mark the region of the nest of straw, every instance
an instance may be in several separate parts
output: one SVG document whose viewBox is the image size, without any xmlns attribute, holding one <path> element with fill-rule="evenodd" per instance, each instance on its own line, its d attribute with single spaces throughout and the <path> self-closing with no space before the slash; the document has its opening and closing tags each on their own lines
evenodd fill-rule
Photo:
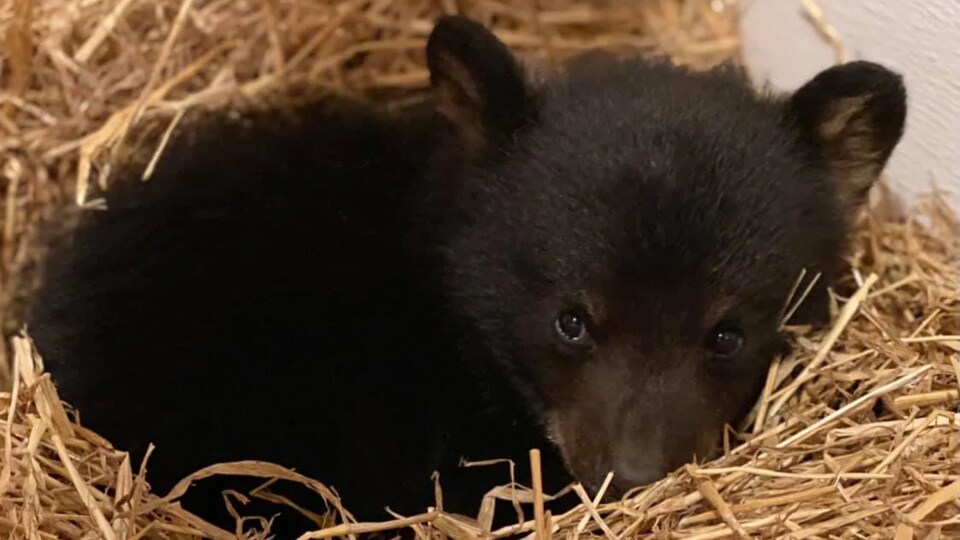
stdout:
<svg viewBox="0 0 960 540">
<path fill-rule="evenodd" d="M 421 538 L 503 538 L 515 535 L 708 539 L 777 538 L 940 539 L 960 536 L 960 241 L 960 223 L 939 199 L 932 199 L 912 219 L 878 221 L 871 213 L 858 230 L 850 275 L 836 288 L 850 293 L 835 295 L 835 323 L 828 329 L 787 328 L 796 334 L 797 351 L 772 365 L 764 392 L 747 426 L 726 438 L 725 456 L 705 464 L 691 465 L 615 503 L 597 504 L 577 485 L 571 489 L 583 502 L 570 512 L 555 517 L 543 512 L 544 495 L 537 476 L 491 491 L 491 496 L 532 503 L 515 526 L 490 531 L 491 515 L 482 513 L 475 519 L 444 513 L 441 508 L 383 523 L 355 523 L 341 515 L 305 538 L 326 538 L 413 527 Z M 0 395 L 0 428 L 5 440 L 0 478 L 0 530 L 15 538 L 178 538 L 193 535 L 222 539 L 244 537 L 240 532 L 219 530 L 184 511 L 174 500 L 185 491 L 191 477 L 163 497 L 150 493 L 142 464 L 132 464 L 128 456 L 72 420 L 27 338 L 15 337 L 14 392 Z M 216 474 L 238 474 L 302 483 L 326 498 L 331 509 L 350 508 L 319 482 L 267 463 L 245 462 L 217 465 L 193 475 L 193 479 Z M 237 522 L 248 538 L 264 538 L 267 520 Z M 798 302 L 811 278 L 799 282 L 794 295 Z"/>
<path fill-rule="evenodd" d="M 645 2 L 477 0 L 452 1 L 300 0 L 21 0 L 0 5 L 0 163 L 3 232 L 0 238 L 0 316 L 12 347 L 0 351 L 0 382 L 14 383 L 0 397 L 0 534 L 13 538 L 267 538 L 268 519 L 242 520 L 244 494 L 231 494 L 239 523 L 236 531 L 219 530 L 186 512 L 175 502 L 192 479 L 214 474 L 240 474 L 303 484 L 327 499 L 330 511 L 310 539 L 413 528 L 419 537 L 498 538 L 514 535 L 709 539 L 720 538 L 802 538 L 931 539 L 960 537 L 960 226 L 938 197 L 933 197 L 904 219 L 869 212 L 857 230 L 849 275 L 836 286 L 834 326 L 826 329 L 786 328 L 795 334 L 796 352 L 772 365 L 764 392 L 748 424 L 728 434 L 723 458 L 686 468 L 613 504 L 595 504 L 578 485 L 571 490 L 583 503 L 563 516 L 544 514 L 538 474 L 506 489 L 492 489 L 491 496 L 523 501 L 517 525 L 491 532 L 489 512 L 470 518 L 445 513 L 442 507 L 383 523 L 354 523 L 335 494 L 320 482 L 264 462 L 218 464 L 189 477 L 169 494 L 151 494 L 146 466 L 83 427 L 60 399 L 28 337 L 19 334 L 19 300 L 31 290 L 31 262 L 43 256 L 25 234 L 40 220 L 75 202 L 87 203 L 90 189 L 108 184 L 111 164 L 148 126 L 159 126 L 159 143 L 149 148 L 154 155 L 192 109 L 263 103 L 300 86 L 386 100 L 415 99 L 427 82 L 421 53 L 434 16 L 459 10 L 488 24 L 527 60 L 554 62 L 580 50 L 596 47 L 665 54 L 679 63 L 705 68 L 736 56 L 738 43 L 732 1 L 662 0 Z M 804 276 L 791 296 L 799 302 L 814 276 Z"/>
</svg>

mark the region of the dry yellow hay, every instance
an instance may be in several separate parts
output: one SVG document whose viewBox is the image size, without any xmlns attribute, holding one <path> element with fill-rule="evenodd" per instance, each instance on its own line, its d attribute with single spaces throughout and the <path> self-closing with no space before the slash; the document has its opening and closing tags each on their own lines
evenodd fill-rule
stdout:
<svg viewBox="0 0 960 540">
<path fill-rule="evenodd" d="M 735 55 L 738 44 L 732 6 L 720 0 L 649 0 L 642 2 L 547 0 L 394 1 L 386 0 L 18 0 L 0 5 L 0 134 L 0 173 L 3 192 L 0 289 L 8 299 L 20 292 L 16 271 L 36 255 L 22 239 L 29 226 L 58 205 L 83 197 L 88 181 L 104 181 L 116 143 L 136 135 L 138 122 L 152 119 L 171 132 L 190 107 L 261 99 L 286 85 L 299 83 L 351 93 L 373 93 L 402 98 L 426 82 L 420 52 L 433 15 L 458 8 L 495 27 L 506 41 L 522 51 L 551 60 L 591 46 L 632 47 L 665 52 L 678 62 L 707 67 Z M 882 219 L 871 213 L 858 230 L 849 278 L 838 286 L 835 326 L 818 332 L 795 328 L 798 351 L 773 365 L 763 397 L 743 437 L 729 436 L 726 457 L 689 467 L 615 504 L 595 504 L 579 486 L 573 488 L 584 504 L 564 516 L 543 512 L 539 478 L 517 480 L 535 487 L 514 495 L 533 501 L 532 519 L 507 530 L 484 532 L 489 514 L 475 521 L 434 510 L 386 524 L 335 524 L 308 536 L 322 538 L 411 526 L 423 537 L 494 538 L 517 532 L 542 538 L 588 535 L 610 538 L 802 538 L 935 539 L 960 536 L 960 224 L 935 197 L 909 219 Z M 237 533 L 214 529 L 166 500 L 148 492 L 141 463 L 132 463 L 98 436 L 72 422 L 27 338 L 13 339 L 15 361 L 0 365 L 0 377 L 12 371 L 13 391 L 0 395 L 0 535 L 15 538 L 180 538 L 195 533 L 214 538 L 235 538 Z M 322 484 L 263 462 L 218 465 L 198 474 L 237 473 L 300 482 L 339 504 Z M 6 309 L 6 330 L 16 329 L 16 312 Z M 799 297 L 812 276 L 796 286 Z"/>
<path fill-rule="evenodd" d="M 532 478 L 533 491 L 522 489 L 515 496 L 534 500 L 534 518 L 509 529 L 484 531 L 489 515 L 474 521 L 435 510 L 387 523 L 332 525 L 307 537 L 320 538 L 412 526 L 423 535 L 459 538 L 498 538 L 517 533 L 652 538 L 810 538 L 931 539 L 960 537 L 960 236 L 960 224 L 937 198 L 912 220 L 867 221 L 860 227 L 848 280 L 837 287 L 853 293 L 836 297 L 838 310 L 833 327 L 815 332 L 797 328 L 798 351 L 773 366 L 759 406 L 743 436 L 730 435 L 725 456 L 706 464 L 692 465 L 617 503 L 595 505 L 579 485 L 573 488 L 584 504 L 559 517 L 543 513 L 539 478 Z M 101 531 L 105 537 L 174 537 L 194 529 L 214 538 L 235 538 L 234 534 L 217 530 L 151 494 L 124 453 L 109 449 L 106 442 L 70 421 L 27 338 L 15 338 L 18 384 L 12 394 L 0 394 L 0 429 L 5 435 L 0 486 L 0 530 L 17 538 L 81 538 Z M 339 507 L 339 501 L 320 484 L 266 463 L 246 462 L 218 466 L 199 474 L 236 473 L 303 482 Z"/>
</svg>

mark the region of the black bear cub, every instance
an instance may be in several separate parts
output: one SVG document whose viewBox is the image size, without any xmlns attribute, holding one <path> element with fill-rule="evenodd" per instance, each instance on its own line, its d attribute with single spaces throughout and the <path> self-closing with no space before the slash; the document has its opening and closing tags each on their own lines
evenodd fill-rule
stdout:
<svg viewBox="0 0 960 540">
<path fill-rule="evenodd" d="M 656 480 L 690 460 L 714 456 L 724 424 L 737 422 L 752 406 L 771 359 L 786 348 L 777 326 L 786 297 L 802 270 L 824 275 L 799 316 L 815 323 L 828 315 L 826 286 L 840 269 L 852 219 L 901 136 L 907 101 L 900 76 L 872 63 L 855 62 L 827 69 L 791 95 L 767 96 L 754 91 L 741 71 L 727 67 L 699 74 L 654 61 L 593 55 L 572 61 L 551 77 L 533 82 L 494 34 L 468 19 L 445 16 L 428 39 L 427 56 L 434 96 L 430 107 L 388 112 L 336 98 L 324 98 L 289 115 L 255 111 L 242 118 L 210 117 L 169 144 L 149 183 L 140 183 L 133 168 L 106 193 L 107 210 L 84 212 L 69 237 L 55 242 L 27 325 L 65 400 L 78 408 L 82 422 L 140 458 L 150 442 L 156 445 L 146 478 L 161 495 L 183 476 L 215 462 L 256 459 L 291 467 L 334 488 L 358 520 L 385 520 L 387 512 L 418 513 L 434 503 L 433 471 L 438 471 L 446 510 L 474 516 L 484 491 L 509 481 L 506 467 L 462 468 L 461 459 L 511 458 L 518 463 L 517 481 L 528 484 L 527 451 L 534 446 L 543 450 L 549 490 L 575 480 L 594 490 L 611 470 L 615 495 Z M 204 479 L 188 493 L 184 506 L 233 529 L 216 484 Z M 291 509 L 273 506 L 263 512 L 287 533 L 311 526 Z"/>
</svg>

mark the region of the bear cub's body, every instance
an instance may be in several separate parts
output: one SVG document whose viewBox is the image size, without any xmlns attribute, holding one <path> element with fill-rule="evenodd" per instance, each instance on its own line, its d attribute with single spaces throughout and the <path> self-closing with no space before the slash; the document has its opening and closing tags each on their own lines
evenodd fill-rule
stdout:
<svg viewBox="0 0 960 540">
<path fill-rule="evenodd" d="M 530 83 L 501 42 L 472 21 L 453 17 L 440 20 L 427 48 L 436 108 L 387 113 L 335 98 L 301 107 L 291 116 L 256 111 L 239 120 L 216 116 L 192 127 L 168 146 L 149 183 L 139 183 L 132 168 L 106 192 L 107 210 L 85 212 L 74 231 L 51 254 L 27 327 L 65 399 L 78 408 L 83 422 L 138 458 L 154 442 L 147 478 L 159 494 L 196 469 L 221 461 L 256 459 L 276 462 L 331 485 L 358 519 L 387 519 L 384 507 L 415 514 L 434 502 L 431 472 L 439 471 L 446 509 L 475 516 L 483 492 L 509 480 L 506 466 L 463 469 L 460 459 L 512 458 L 519 466 L 517 481 L 528 484 L 527 450 L 541 448 L 549 490 L 575 479 L 594 489 L 613 470 L 615 494 L 657 479 L 690 459 L 712 456 L 723 426 L 749 411 L 771 359 L 784 349 L 777 316 L 801 270 L 824 275 L 801 315 L 819 321 L 825 312 L 826 286 L 837 272 L 854 213 L 901 135 L 906 100 L 899 77 L 874 64 L 853 63 L 826 71 L 789 97 L 760 97 L 736 69 L 692 73 L 657 62 L 592 57 L 539 84 Z M 183 504 L 232 528 L 213 482 L 203 481 Z M 308 525 L 284 511 L 276 526 L 294 532 Z"/>
</svg>

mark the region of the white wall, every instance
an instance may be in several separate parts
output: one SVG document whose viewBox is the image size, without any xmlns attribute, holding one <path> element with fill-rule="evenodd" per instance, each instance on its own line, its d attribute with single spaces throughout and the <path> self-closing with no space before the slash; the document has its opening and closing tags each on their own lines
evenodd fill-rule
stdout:
<svg viewBox="0 0 960 540">
<path fill-rule="evenodd" d="M 914 195 L 929 193 L 934 185 L 954 193 L 949 199 L 955 209 L 960 213 L 960 0 L 818 0 L 825 20 L 837 30 L 848 60 L 860 59 L 878 62 L 904 75 L 908 96 L 908 114 L 905 134 L 886 171 L 890 186 L 908 205 Z M 792 90 L 835 61 L 834 51 L 805 14 L 801 0 L 740 0 L 745 60 L 755 79 L 785 90 Z"/>
</svg>

